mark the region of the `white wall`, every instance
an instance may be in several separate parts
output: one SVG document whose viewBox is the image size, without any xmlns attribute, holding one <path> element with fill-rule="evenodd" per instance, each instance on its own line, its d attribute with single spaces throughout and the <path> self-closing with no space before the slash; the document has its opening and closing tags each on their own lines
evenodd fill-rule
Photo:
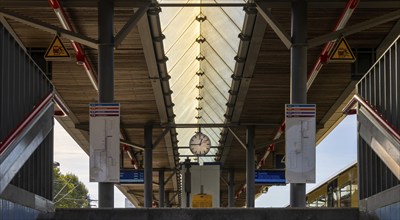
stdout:
<svg viewBox="0 0 400 220">
<path fill-rule="evenodd" d="M 192 165 L 190 169 L 191 175 L 191 187 L 190 202 L 192 199 L 192 195 L 201 194 L 201 185 L 203 185 L 203 193 L 210 195 L 212 195 L 213 203 L 213 208 L 220 207 L 220 165 L 205 165 L 201 166 L 197 165 Z M 184 187 L 182 190 L 182 207 L 186 207 L 186 195 Z M 187 171 L 183 168 L 182 173 L 183 187 L 185 184 L 185 177 L 184 173 Z"/>
</svg>

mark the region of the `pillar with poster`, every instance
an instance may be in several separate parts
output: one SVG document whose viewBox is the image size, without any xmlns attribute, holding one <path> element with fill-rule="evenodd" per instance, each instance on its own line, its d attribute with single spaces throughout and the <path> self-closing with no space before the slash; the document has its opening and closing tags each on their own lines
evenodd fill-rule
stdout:
<svg viewBox="0 0 400 220">
<path fill-rule="evenodd" d="M 90 106 L 90 159 L 90 182 L 113 182 L 117 183 L 120 182 L 120 147 L 120 135 L 120 107 L 118 103 L 92 103 Z"/>
<path fill-rule="evenodd" d="M 285 120 L 286 127 L 285 133 L 286 149 L 286 170 L 285 174 L 287 183 L 315 183 L 316 179 L 315 171 L 316 157 L 315 151 L 316 143 L 315 139 L 316 127 L 316 104 L 286 104 L 286 122 Z"/>
</svg>

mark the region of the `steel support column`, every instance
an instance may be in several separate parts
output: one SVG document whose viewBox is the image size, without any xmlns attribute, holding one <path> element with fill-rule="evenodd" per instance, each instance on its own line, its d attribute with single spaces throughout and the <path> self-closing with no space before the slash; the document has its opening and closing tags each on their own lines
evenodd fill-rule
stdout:
<svg viewBox="0 0 400 220">
<path fill-rule="evenodd" d="M 114 45 L 114 38 L 113 34 L 114 28 L 113 26 L 114 22 L 114 6 L 113 1 L 109 0 L 98 0 L 98 28 L 99 42 L 98 59 L 99 99 L 99 103 L 109 103 L 114 102 Z M 99 186 L 98 190 L 99 194 L 99 208 L 114 208 L 114 183 L 105 183 L 99 182 Z"/>
<path fill-rule="evenodd" d="M 148 207 L 146 208 L 152 207 L 153 190 L 152 186 L 153 182 L 152 175 L 152 168 L 153 170 L 152 163 L 152 127 L 150 126 L 145 126 L 144 131 L 145 152 L 144 165 L 144 207 Z"/>
<path fill-rule="evenodd" d="M 165 207 L 170 207 L 170 192 L 169 191 L 165 191 Z"/>
<path fill-rule="evenodd" d="M 246 162 L 246 207 L 249 208 L 253 208 L 255 205 L 255 174 L 255 150 L 254 143 L 255 131 L 255 127 L 253 126 L 248 126 L 247 129 L 246 141 L 247 145 L 246 154 L 247 161 Z"/>
<path fill-rule="evenodd" d="M 230 169 L 229 171 L 228 182 L 228 198 L 229 196 L 228 205 L 230 207 L 235 207 L 235 200 L 234 177 L 234 169 Z"/>
<path fill-rule="evenodd" d="M 292 19 L 291 23 L 292 37 L 291 60 L 291 76 L 290 87 L 291 91 L 290 102 L 292 104 L 302 104 L 307 103 L 307 44 L 307 0 L 297 0 L 292 2 Z M 305 183 L 291 183 L 290 186 L 290 203 L 291 207 L 305 207 L 306 204 Z"/>
<path fill-rule="evenodd" d="M 164 189 L 165 191 L 164 182 L 164 170 L 159 170 L 159 207 L 163 207 L 165 206 L 164 202 L 165 194 Z"/>
</svg>

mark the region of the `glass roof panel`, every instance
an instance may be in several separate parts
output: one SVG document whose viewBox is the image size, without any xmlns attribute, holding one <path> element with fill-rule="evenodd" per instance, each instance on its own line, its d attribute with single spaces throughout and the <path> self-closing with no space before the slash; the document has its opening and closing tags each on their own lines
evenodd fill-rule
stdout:
<svg viewBox="0 0 400 220">
<path fill-rule="evenodd" d="M 220 8 L 206 8 L 202 9 L 202 13 L 207 14 L 207 20 L 202 23 L 201 29 L 202 33 L 213 36 L 214 40 L 225 40 L 229 44 L 230 48 L 237 52 L 238 47 L 240 39 L 239 40 L 238 35 L 241 29 L 235 25 L 232 21 L 228 16 L 220 16 L 220 14 L 225 15 L 225 11 Z"/>
<path fill-rule="evenodd" d="M 235 64 L 234 58 L 237 53 L 240 40 L 238 36 L 242 28 L 244 17 L 243 7 L 188 7 L 184 8 L 174 7 L 163 7 L 160 16 L 162 30 L 165 37 L 164 46 L 168 60 L 167 65 L 168 73 L 171 77 L 170 82 L 172 92 L 172 99 L 174 103 L 175 122 L 184 124 L 189 123 L 223 123 L 227 100 L 231 83 L 231 78 Z M 190 139 L 199 128 L 176 128 L 179 142 L 177 146 L 188 147 Z M 159 3 L 246 3 L 242 0 L 160 0 Z M 200 128 L 202 132 L 209 136 L 212 146 L 217 146 L 222 128 Z M 180 148 L 179 153 L 183 155 L 191 155 L 189 148 Z M 214 161 L 213 157 L 202 157 L 200 161 Z M 213 147 L 208 154 L 213 156 L 218 150 Z"/>
<path fill-rule="evenodd" d="M 177 41 L 190 25 L 191 24 L 195 21 L 196 16 L 200 13 L 200 9 L 193 7 L 189 7 L 187 8 L 182 8 L 182 9 L 171 21 L 168 25 L 164 27 L 162 26 L 163 33 L 166 37 L 163 42 L 165 51 L 169 51 L 172 45 Z M 161 20 L 163 20 L 163 13 L 160 13 Z"/>
<path fill-rule="evenodd" d="M 195 32 L 195 30 L 199 28 L 198 22 L 193 22 L 186 30 L 177 41 L 180 43 L 176 43 L 172 46 L 170 50 L 166 52 L 166 54 L 169 59 L 168 58 L 168 63 L 167 65 L 172 69 L 173 69 L 176 63 L 184 56 L 186 56 L 186 54 L 191 47 L 195 44 L 197 44 L 197 42 L 195 41 L 198 36 Z"/>
</svg>

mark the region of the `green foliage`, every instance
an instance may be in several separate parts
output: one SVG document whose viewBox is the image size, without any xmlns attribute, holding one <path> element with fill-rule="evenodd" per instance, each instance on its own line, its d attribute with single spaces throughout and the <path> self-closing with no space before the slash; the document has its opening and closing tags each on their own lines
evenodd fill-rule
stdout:
<svg viewBox="0 0 400 220">
<path fill-rule="evenodd" d="M 71 173 L 67 173 L 66 175 L 62 175 L 59 168 L 53 168 L 53 200 L 55 204 L 55 208 L 87 208 L 89 204 L 88 201 L 88 191 L 85 185 L 81 182 L 79 180 L 77 176 Z"/>
</svg>

